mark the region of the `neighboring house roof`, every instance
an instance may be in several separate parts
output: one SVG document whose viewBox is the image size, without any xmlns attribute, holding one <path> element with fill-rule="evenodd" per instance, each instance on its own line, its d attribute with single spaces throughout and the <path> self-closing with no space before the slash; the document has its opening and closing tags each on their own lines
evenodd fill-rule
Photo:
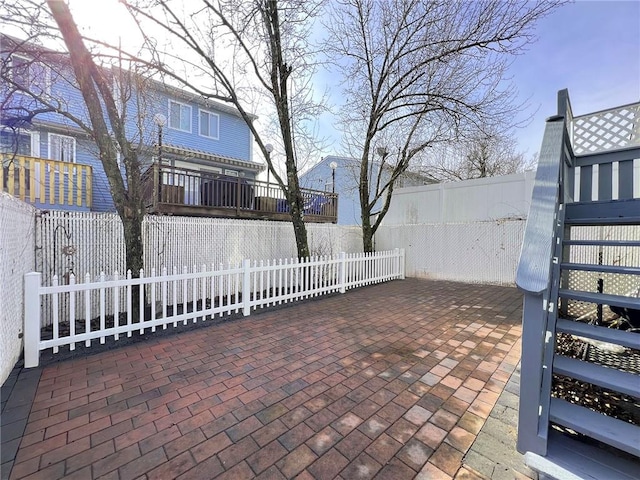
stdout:
<svg viewBox="0 0 640 480">
<path fill-rule="evenodd" d="M 335 161 L 338 165 L 340 167 L 344 168 L 359 169 L 360 164 L 360 160 L 352 157 L 334 156 L 330 155 L 323 158 L 318 162 L 302 174 L 301 177 L 312 176 L 313 172 L 318 168 L 326 166 Z M 410 170 L 407 170 L 401 174 L 399 178 L 405 181 L 409 181 L 413 183 L 424 184 L 428 184 L 439 183 L 432 176 L 423 173 Z M 371 166 L 380 166 L 379 160 L 375 160 L 369 164 Z M 384 165 L 384 169 L 388 171 L 392 171 L 392 167 L 388 165 Z"/>
</svg>

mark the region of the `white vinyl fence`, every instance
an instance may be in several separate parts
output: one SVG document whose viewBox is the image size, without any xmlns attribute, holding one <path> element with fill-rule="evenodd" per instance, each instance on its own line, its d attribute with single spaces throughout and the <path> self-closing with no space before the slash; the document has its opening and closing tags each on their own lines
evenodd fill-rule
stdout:
<svg viewBox="0 0 640 480">
<path fill-rule="evenodd" d="M 20 356 L 22 349 L 23 319 L 23 280 L 26 273 L 33 270 L 35 261 L 35 244 L 34 219 L 36 210 L 31 206 L 12 197 L 4 192 L 0 192 L 0 386 L 5 381 Z"/>
<path fill-rule="evenodd" d="M 130 271 L 124 279 L 116 273 L 109 279 L 102 273 L 96 282 L 88 274 L 82 283 L 77 283 L 75 276 L 70 275 L 68 284 L 60 285 L 58 277 L 54 278 L 51 286 L 42 286 L 42 273 L 36 272 L 25 274 L 25 367 L 38 366 L 40 351 L 50 348 L 57 354 L 60 346 L 68 345 L 72 351 L 80 341 L 90 348 L 93 339 L 105 343 L 107 336 L 118 340 L 121 335 L 131 336 L 134 331 L 144 334 L 148 330 L 155 332 L 158 327 L 165 329 L 170 325 L 186 324 L 240 311 L 246 316 L 257 308 L 290 302 L 376 283 L 404 278 L 404 250 L 397 249 L 373 254 L 350 254 L 272 261 L 245 261 L 219 269 L 207 268 L 168 272 L 164 269 L 159 277 L 153 269 L 149 277 L 141 271 L 140 278 L 131 278 Z M 51 324 L 51 338 L 43 339 L 41 333 L 41 323 Z M 97 300 L 99 315 L 93 316 L 92 307 Z M 43 311 L 49 311 L 52 319 L 40 319 Z M 134 306 L 135 290 L 139 290 L 138 304 Z M 51 308 L 45 309 L 41 304 L 50 304 Z"/>
<path fill-rule="evenodd" d="M 291 222 L 286 222 L 147 215 L 143 222 L 144 268 L 149 273 L 153 267 L 158 272 L 178 266 L 234 264 L 246 258 L 261 260 L 297 257 L 294 233 Z M 84 277 L 88 272 L 96 280 L 100 272 L 125 272 L 125 251 L 122 224 L 117 214 L 105 213 L 49 211 L 41 214 L 37 220 L 39 242 L 37 271 L 43 272 L 43 283 L 49 284 L 55 274 L 59 277 L 59 282 L 67 281 L 71 274 Z M 309 223 L 307 229 L 310 250 L 312 256 L 334 255 L 340 252 L 354 253 L 362 251 L 361 230 L 357 227 Z"/>
<path fill-rule="evenodd" d="M 383 224 L 376 233 L 375 242 L 376 249 L 402 248 L 406 250 L 406 276 L 473 283 L 513 285 L 515 281 L 515 273 L 518 263 L 526 220 L 497 220 L 481 222 L 450 224 L 428 224 L 389 226 Z"/>
</svg>

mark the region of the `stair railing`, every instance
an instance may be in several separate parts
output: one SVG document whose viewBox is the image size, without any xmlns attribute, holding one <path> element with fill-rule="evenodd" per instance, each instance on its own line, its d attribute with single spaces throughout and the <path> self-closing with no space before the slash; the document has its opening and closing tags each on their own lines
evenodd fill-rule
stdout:
<svg viewBox="0 0 640 480">
<path fill-rule="evenodd" d="M 574 157 L 567 127 L 571 127 L 571 108 L 567 90 L 558 92 L 558 115 L 549 118 L 546 124 L 518 268 L 516 274 L 516 284 L 524 293 L 519 420 L 517 449 L 522 453 L 531 452 L 545 456 L 547 451 L 548 415 L 550 400 L 550 384 L 552 353 L 547 350 L 555 348 L 555 323 L 557 316 L 557 279 L 552 277 L 559 274 L 558 263 L 563 231 L 563 205 L 571 200 L 573 195 Z"/>
</svg>

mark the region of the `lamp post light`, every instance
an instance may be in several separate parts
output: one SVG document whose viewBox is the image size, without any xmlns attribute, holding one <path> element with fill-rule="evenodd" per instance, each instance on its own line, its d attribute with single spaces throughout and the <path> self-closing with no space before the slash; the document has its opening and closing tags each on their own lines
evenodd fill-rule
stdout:
<svg viewBox="0 0 640 480">
<path fill-rule="evenodd" d="M 335 193 L 335 173 L 338 166 L 337 162 L 333 161 L 329 164 L 329 166 L 332 171 L 332 193 Z"/>
</svg>

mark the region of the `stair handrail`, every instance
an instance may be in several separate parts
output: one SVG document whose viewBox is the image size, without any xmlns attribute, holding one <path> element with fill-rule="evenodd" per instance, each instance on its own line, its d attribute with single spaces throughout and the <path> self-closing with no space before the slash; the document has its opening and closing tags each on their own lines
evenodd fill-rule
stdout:
<svg viewBox="0 0 640 480">
<path fill-rule="evenodd" d="M 553 269 L 557 244 L 563 228 L 563 204 L 571 200 L 573 192 L 573 165 L 574 157 L 567 128 L 572 114 L 567 90 L 563 90 L 558 93 L 558 114 L 547 119 L 524 237 L 520 258 L 516 274 L 516 285 L 524 292 L 521 370 L 520 398 L 517 449 L 522 453 L 530 452 L 544 456 L 547 450 L 548 426 L 546 419 L 549 409 L 549 383 L 544 371 L 549 327 L 553 331 L 557 299 L 553 299 Z"/>
<path fill-rule="evenodd" d="M 572 112 L 567 89 L 558 92 L 558 114 L 547 119 L 538 164 L 519 262 L 516 273 L 516 284 L 522 291 L 540 295 L 549 288 L 557 217 L 560 205 L 565 202 L 567 195 L 572 195 L 572 185 L 573 177 L 564 174 L 564 170 L 573 168 L 574 157 L 568 134 L 572 116 Z M 563 186 L 563 179 L 568 183 Z"/>
</svg>

